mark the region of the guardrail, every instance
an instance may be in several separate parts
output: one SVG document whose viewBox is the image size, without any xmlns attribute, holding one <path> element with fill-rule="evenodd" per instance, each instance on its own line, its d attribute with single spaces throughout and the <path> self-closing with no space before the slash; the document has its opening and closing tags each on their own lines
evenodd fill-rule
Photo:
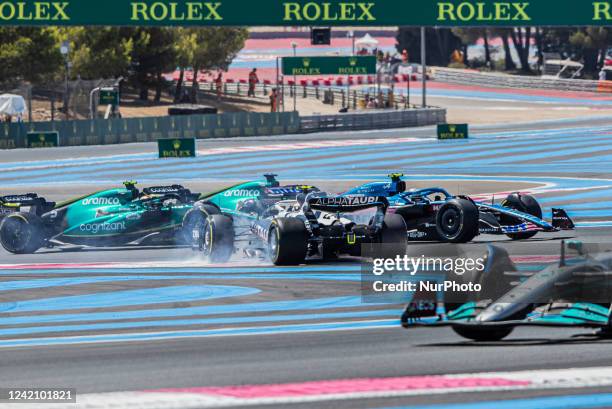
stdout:
<svg viewBox="0 0 612 409">
<path fill-rule="evenodd" d="M 98 145 L 155 141 L 161 138 L 211 138 L 321 132 L 332 130 L 354 130 L 408 127 L 433 125 L 445 122 L 446 110 L 437 107 L 399 109 L 403 106 L 407 108 L 403 102 L 390 100 L 388 94 L 382 98 L 383 105 L 396 110 L 370 109 L 356 112 L 327 115 L 300 116 L 297 112 L 251 113 L 226 113 L 214 115 L 198 115 L 58 121 L 0 124 L 0 149 L 27 148 L 27 133 L 59 132 L 59 146 Z M 356 108 L 360 99 L 365 99 L 368 94 L 361 90 L 353 89 L 351 93 L 342 88 L 299 85 L 294 87 L 285 85 L 290 97 L 295 92 L 303 98 L 311 97 L 324 100 L 328 103 Z M 248 85 L 237 83 L 226 83 L 223 90 L 225 95 L 240 95 L 248 90 Z M 267 94 L 271 88 L 269 84 L 258 84 L 255 91 L 262 95 Z M 216 92 L 216 88 L 207 89 L 205 84 L 199 92 Z"/>
<path fill-rule="evenodd" d="M 435 79 L 439 81 L 467 85 L 473 85 L 495 87 L 514 88 L 545 89 L 561 91 L 604 92 L 610 92 L 610 87 L 611 81 L 599 81 L 572 79 L 549 79 L 537 77 L 512 75 L 497 73 L 489 73 L 475 72 L 459 69 L 437 67 L 432 69 Z"/>
<path fill-rule="evenodd" d="M 227 113 L 215 115 L 202 115 L 104 119 L 4 124 L 0 126 L 0 149 L 27 148 L 27 133 L 59 132 L 59 146 L 98 145 L 155 141 L 162 138 L 212 138 L 318 132 L 409 127 L 432 125 L 446 122 L 446 110 L 439 108 L 419 108 L 403 110 L 375 110 L 334 115 L 299 116 L 298 112 L 270 113 Z"/>
<path fill-rule="evenodd" d="M 410 127 L 434 125 L 446 122 L 446 110 L 441 108 L 424 108 L 422 109 L 417 109 L 390 111 L 369 111 L 361 113 L 348 113 L 340 115 L 328 115 L 306 116 L 301 117 L 301 132 L 303 133 L 327 131 L 332 130 L 336 131 L 393 128 Z"/>
<path fill-rule="evenodd" d="M 297 112 L 269 113 L 240 112 L 210 115 L 167 116 L 163 117 L 125 118 L 21 123 L 9 123 L 0 125 L 0 149 L 27 148 L 27 134 L 55 131 L 59 132 L 59 146 L 97 145 L 156 141 L 161 138 L 213 138 L 246 136 L 288 134 L 300 132 L 300 118 Z"/>
<path fill-rule="evenodd" d="M 375 98 L 383 107 L 392 108 L 418 108 L 420 105 L 407 104 L 404 96 L 400 94 L 396 94 L 394 99 L 390 100 L 388 91 L 382 92 L 380 100 L 376 94 L 376 84 L 365 84 L 357 85 L 350 89 L 345 86 L 337 85 L 328 86 L 300 85 L 285 85 L 281 87 L 280 93 L 285 92 L 285 104 L 290 106 L 290 101 L 293 97 L 293 92 L 297 93 L 297 98 L 311 98 L 319 100 L 326 104 L 353 109 L 364 108 L 368 98 Z M 241 96 L 246 97 L 248 90 L 248 84 L 237 82 L 230 82 L 228 83 L 223 83 L 222 95 L 227 96 Z M 258 83 L 255 88 L 255 94 L 260 97 L 268 96 L 274 85 L 263 83 Z M 199 83 L 199 91 L 214 95 L 217 91 L 214 83 Z M 371 92 L 364 90 L 367 85 L 371 88 Z M 191 86 L 189 82 L 185 85 Z"/>
</svg>

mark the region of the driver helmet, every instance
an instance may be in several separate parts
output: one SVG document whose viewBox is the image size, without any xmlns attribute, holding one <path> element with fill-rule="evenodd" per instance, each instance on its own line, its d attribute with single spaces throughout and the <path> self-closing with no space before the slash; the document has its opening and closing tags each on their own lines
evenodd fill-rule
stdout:
<svg viewBox="0 0 612 409">
<path fill-rule="evenodd" d="M 258 213 L 259 207 L 257 200 L 253 199 L 249 199 L 242 201 L 238 204 L 237 209 L 239 211 L 245 213 Z"/>
</svg>

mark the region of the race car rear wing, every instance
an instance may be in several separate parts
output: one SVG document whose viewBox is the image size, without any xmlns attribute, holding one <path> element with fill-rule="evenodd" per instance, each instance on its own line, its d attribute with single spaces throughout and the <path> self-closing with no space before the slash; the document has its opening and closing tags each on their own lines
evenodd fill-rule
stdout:
<svg viewBox="0 0 612 409">
<path fill-rule="evenodd" d="M 367 209 L 376 208 L 376 213 L 371 222 L 370 226 L 376 232 L 382 229 L 386 212 L 389 205 L 386 197 L 378 196 L 345 195 L 339 196 L 306 197 L 306 206 L 303 207 L 303 211 L 310 224 L 311 228 L 315 231 L 319 228 L 317 217 L 314 212 L 319 211 L 330 213 L 351 213 Z"/>
<path fill-rule="evenodd" d="M 574 223 L 563 209 L 552 208 L 552 225 L 556 228 L 562 230 L 573 230 L 575 227 Z"/>
<path fill-rule="evenodd" d="M 143 189 L 143 193 L 148 195 L 155 196 L 178 195 L 182 200 L 186 202 L 191 201 L 196 201 L 200 197 L 200 193 L 193 193 L 188 189 L 180 185 L 170 185 L 168 186 L 156 186 L 148 187 Z"/>
<path fill-rule="evenodd" d="M 279 200 L 292 200 L 296 199 L 300 195 L 306 195 L 313 192 L 318 192 L 319 190 L 317 187 L 308 185 L 285 185 L 283 186 L 267 187 L 263 189 L 263 196 L 268 199 Z"/>
<path fill-rule="evenodd" d="M 20 204 L 26 206 L 35 204 L 37 202 L 38 196 L 36 193 L 28 193 L 24 194 L 10 195 L 0 197 L 0 204 Z"/>
<path fill-rule="evenodd" d="M 308 205 L 312 210 L 316 210 L 330 212 L 348 213 L 376 207 L 386 210 L 389 204 L 386 198 L 382 196 L 358 196 L 346 195 L 344 196 L 333 196 L 312 198 L 308 200 Z"/>
<path fill-rule="evenodd" d="M 21 194 L 1 196 L 0 199 L 0 216 L 11 213 L 23 211 L 27 208 L 30 213 L 34 213 L 40 215 L 53 209 L 56 203 L 47 201 L 42 197 L 38 197 L 37 193 L 27 193 L 25 194 Z"/>
</svg>

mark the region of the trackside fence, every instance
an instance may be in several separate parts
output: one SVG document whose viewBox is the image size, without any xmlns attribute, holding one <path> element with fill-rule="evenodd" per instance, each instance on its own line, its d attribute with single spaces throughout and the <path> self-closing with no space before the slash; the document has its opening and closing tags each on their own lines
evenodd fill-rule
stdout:
<svg viewBox="0 0 612 409">
<path fill-rule="evenodd" d="M 511 75 L 498 73 L 489 73 L 475 72 L 461 69 L 445 68 L 436 67 L 432 69 L 436 80 L 441 82 L 454 83 L 464 85 L 471 85 L 492 87 L 515 88 L 542 89 L 561 91 L 595 92 L 612 93 L 612 81 L 599 81 L 575 79 L 551 79 L 528 76 Z"/>
<path fill-rule="evenodd" d="M 298 99 L 316 99 L 325 104 L 352 109 L 363 109 L 369 99 L 373 98 L 389 108 L 400 108 L 419 107 L 413 104 L 409 105 L 402 95 L 403 89 L 398 89 L 399 93 L 392 101 L 384 86 L 381 92 L 379 100 L 376 84 L 363 84 L 349 88 L 345 85 L 322 85 L 284 84 L 278 92 L 284 93 L 286 106 L 290 106 L 295 92 Z M 222 96 L 230 96 L 247 97 L 248 85 L 242 82 L 224 82 L 222 88 Z M 266 83 L 258 83 L 255 88 L 255 96 L 262 98 L 268 96 L 274 86 Z M 199 90 L 210 95 L 216 93 L 215 83 L 199 83 Z M 192 86 L 188 82 L 186 86 Z"/>
<path fill-rule="evenodd" d="M 159 139 L 186 138 L 202 139 L 306 133 L 332 131 L 342 131 L 423 126 L 445 123 L 446 110 L 439 108 L 422 108 L 401 110 L 372 110 L 334 115 L 301 116 L 296 112 L 262 113 L 226 113 L 214 115 L 201 115 L 83 120 L 0 124 L 0 149 L 27 148 L 27 133 L 59 132 L 59 146 L 99 145 L 142 142 L 151 142 Z"/>
<path fill-rule="evenodd" d="M 417 109 L 390 111 L 372 111 L 339 115 L 327 115 L 307 116 L 301 117 L 301 132 L 305 133 L 335 130 L 339 131 L 346 130 L 357 130 L 410 127 L 434 125 L 446 122 L 446 110 L 439 108 L 425 108 L 423 109 Z"/>
<path fill-rule="evenodd" d="M 289 134 L 300 132 L 300 118 L 297 112 L 271 113 L 247 113 L 226 113 L 214 115 L 203 115 L 127 118 L 82 120 L 0 124 L 0 149 L 26 148 L 27 133 L 57 131 L 59 134 L 59 146 L 98 145 L 155 141 L 162 138 L 194 138 L 198 139 L 266 135 Z"/>
</svg>

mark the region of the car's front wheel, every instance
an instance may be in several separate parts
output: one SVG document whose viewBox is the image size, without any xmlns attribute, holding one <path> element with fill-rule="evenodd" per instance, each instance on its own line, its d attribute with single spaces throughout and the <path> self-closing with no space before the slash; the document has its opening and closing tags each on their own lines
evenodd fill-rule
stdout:
<svg viewBox="0 0 612 409">
<path fill-rule="evenodd" d="M 469 339 L 476 341 L 482 342 L 486 342 L 499 341 L 506 337 L 513 331 L 513 327 L 497 328 L 478 327 L 476 326 L 470 328 L 463 326 L 452 326 L 454 332 L 463 337 Z"/>
<path fill-rule="evenodd" d="M 466 243 L 474 239 L 479 234 L 479 214 L 477 206 L 469 200 L 463 199 L 452 199 L 441 206 L 436 215 L 436 231 L 442 240 L 452 243 Z"/>
<path fill-rule="evenodd" d="M 515 193 L 508 196 L 502 203 L 502 206 L 523 212 L 541 219 L 542 217 L 542 208 L 534 197 L 530 195 L 522 195 Z M 528 239 L 534 236 L 539 232 L 535 231 L 528 231 L 530 232 L 510 233 L 506 235 L 513 240 L 519 240 Z"/>
<path fill-rule="evenodd" d="M 213 214 L 204 219 L 197 230 L 197 237 L 195 238 L 198 242 L 199 248 L 203 254 L 206 260 L 210 262 L 221 263 L 227 262 L 231 257 L 234 251 L 234 244 L 235 234 L 232 219 L 221 214 Z"/>
<path fill-rule="evenodd" d="M 182 226 L 180 228 L 176 237 L 177 242 L 192 245 L 192 247 L 197 247 L 197 243 L 194 243 L 194 230 L 197 233 L 206 219 L 212 215 L 221 213 L 215 206 L 208 204 L 198 204 L 188 211 L 183 218 Z"/>
<path fill-rule="evenodd" d="M 383 227 L 381 231 L 381 242 L 385 258 L 393 258 L 399 255 L 402 256 L 406 254 L 407 244 L 407 233 L 406 224 L 403 217 L 398 214 L 387 214 L 384 219 Z"/>
</svg>

